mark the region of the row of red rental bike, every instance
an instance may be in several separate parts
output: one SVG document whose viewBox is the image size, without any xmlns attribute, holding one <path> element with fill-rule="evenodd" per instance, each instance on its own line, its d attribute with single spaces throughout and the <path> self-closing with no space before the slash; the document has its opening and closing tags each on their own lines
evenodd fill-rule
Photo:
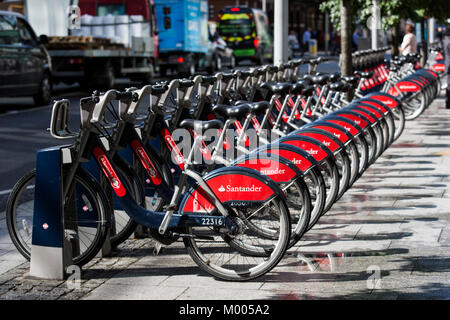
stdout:
<svg viewBox="0 0 450 320">
<path fill-rule="evenodd" d="M 152 237 L 155 244 L 154 252 L 159 253 L 161 248 L 183 242 L 189 254 L 201 269 L 221 280 L 242 281 L 256 278 L 272 270 L 283 257 L 288 249 L 295 245 L 345 193 L 402 133 L 406 120 L 418 117 L 437 95 L 440 87 L 439 76 L 434 70 L 413 68 L 419 56 L 410 55 L 393 59 L 389 68 L 384 60 L 386 48 L 357 53 L 354 58 L 360 70 L 352 76 L 316 72 L 317 68 L 325 59 L 319 58 L 290 61 L 279 66 L 270 65 L 169 81 L 118 91 L 96 92 L 80 101 L 80 132 L 70 132 L 68 123 L 70 104 L 65 98 L 54 103 L 50 127 L 51 135 L 60 140 L 71 140 L 67 147 L 72 159 L 60 165 L 64 183 L 60 190 L 67 200 L 63 212 L 71 212 L 70 218 L 64 218 L 64 230 L 71 235 L 73 263 L 82 266 L 94 258 L 107 240 L 116 248 L 139 228 L 139 234 Z M 8 201 L 7 214 L 8 229 L 15 246 L 27 259 L 31 259 L 32 234 L 35 227 L 33 223 L 34 185 L 38 172 L 32 170 L 18 181 Z"/>
</svg>

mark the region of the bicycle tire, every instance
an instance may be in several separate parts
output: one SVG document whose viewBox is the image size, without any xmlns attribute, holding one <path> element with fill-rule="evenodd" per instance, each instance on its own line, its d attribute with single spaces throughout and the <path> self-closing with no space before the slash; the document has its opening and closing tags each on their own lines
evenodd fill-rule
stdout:
<svg viewBox="0 0 450 320">
<path fill-rule="evenodd" d="M 108 201 L 102 190 L 98 188 L 98 186 L 88 175 L 85 171 L 80 169 L 75 173 L 74 180 L 81 184 L 90 195 L 87 197 L 91 206 L 96 206 L 100 215 L 98 219 L 98 224 L 97 231 L 90 245 L 86 246 L 86 250 L 78 256 L 73 257 L 73 264 L 82 266 L 92 260 L 102 247 L 108 232 L 110 219 L 109 215 L 111 211 Z M 31 248 L 23 240 L 18 229 L 16 218 L 19 198 L 27 188 L 28 184 L 32 182 L 36 175 L 36 169 L 33 169 L 20 178 L 13 189 L 8 200 L 6 214 L 7 228 L 13 243 L 19 252 L 29 261 L 31 257 Z"/>
<path fill-rule="evenodd" d="M 274 268 L 283 257 L 289 243 L 291 229 L 289 211 L 285 202 L 278 196 L 270 201 L 279 207 L 280 232 L 278 240 L 273 249 L 266 251 L 261 247 L 257 248 L 261 252 L 261 256 L 255 255 L 255 248 L 254 244 L 245 244 L 238 239 L 222 235 L 223 242 L 229 246 L 224 249 L 213 247 L 205 247 L 206 240 L 202 241 L 196 241 L 195 234 L 193 227 L 188 227 L 186 232 L 192 236 L 183 238 L 183 240 L 188 253 L 201 269 L 219 279 L 227 281 L 249 281 L 265 274 Z M 247 262 L 251 265 L 250 260 L 255 261 L 256 266 L 248 267 L 243 267 L 241 270 L 231 263 L 236 255 L 234 252 L 238 252 L 243 255 L 240 261 Z M 210 258 L 215 250 L 225 250 L 233 253 L 233 257 L 230 253 L 220 253 L 220 257 L 215 261 Z M 230 261 L 218 260 L 219 258 L 227 254 Z M 230 263 L 227 270 L 226 263 Z M 219 265 L 221 261 L 224 263 Z"/>
</svg>

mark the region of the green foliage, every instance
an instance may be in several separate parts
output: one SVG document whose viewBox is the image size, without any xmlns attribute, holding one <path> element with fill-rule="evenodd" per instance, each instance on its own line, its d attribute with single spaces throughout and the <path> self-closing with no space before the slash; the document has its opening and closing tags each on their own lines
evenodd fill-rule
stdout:
<svg viewBox="0 0 450 320">
<path fill-rule="evenodd" d="M 382 25 L 385 30 L 392 28 L 399 23 L 401 19 L 410 19 L 417 22 L 423 18 L 434 17 L 442 24 L 446 19 L 450 18 L 450 0 L 378 0 L 379 6 L 381 11 Z M 373 3 L 372 0 L 353 0 L 352 13 L 354 25 L 358 23 L 365 25 L 368 18 L 372 15 L 371 8 Z M 329 12 L 332 23 L 340 31 L 340 0 L 328 0 L 321 3 L 320 8 L 321 12 Z"/>
</svg>

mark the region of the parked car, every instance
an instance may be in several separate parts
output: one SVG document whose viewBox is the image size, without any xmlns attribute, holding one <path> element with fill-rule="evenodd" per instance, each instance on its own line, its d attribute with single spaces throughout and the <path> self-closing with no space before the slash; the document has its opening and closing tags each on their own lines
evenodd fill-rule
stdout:
<svg viewBox="0 0 450 320">
<path fill-rule="evenodd" d="M 214 73 L 214 72 L 222 70 L 223 67 L 227 67 L 231 69 L 234 69 L 236 65 L 236 61 L 233 49 L 231 49 L 223 39 L 215 32 L 212 36 L 210 32 L 208 47 L 208 51 L 205 58 L 206 62 L 206 68 L 209 73 Z"/>
<path fill-rule="evenodd" d="M 32 96 L 36 105 L 46 105 L 50 103 L 52 86 L 51 75 L 51 60 L 44 46 L 47 39 L 46 35 L 38 38 L 24 16 L 19 14 L 6 11 L 0 11 L 0 96 L 4 97 L 9 96 Z"/>
</svg>

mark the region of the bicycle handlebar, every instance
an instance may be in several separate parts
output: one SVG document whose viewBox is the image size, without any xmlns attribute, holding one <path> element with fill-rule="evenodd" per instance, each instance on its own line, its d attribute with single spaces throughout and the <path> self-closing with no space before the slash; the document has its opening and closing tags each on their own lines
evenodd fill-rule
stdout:
<svg viewBox="0 0 450 320">
<path fill-rule="evenodd" d="M 51 136 L 55 138 L 60 140 L 71 139 L 78 137 L 78 133 L 73 133 L 69 130 L 68 125 L 68 118 L 70 103 L 69 99 L 63 99 L 55 102 L 52 109 L 50 125 L 50 132 Z"/>
</svg>

